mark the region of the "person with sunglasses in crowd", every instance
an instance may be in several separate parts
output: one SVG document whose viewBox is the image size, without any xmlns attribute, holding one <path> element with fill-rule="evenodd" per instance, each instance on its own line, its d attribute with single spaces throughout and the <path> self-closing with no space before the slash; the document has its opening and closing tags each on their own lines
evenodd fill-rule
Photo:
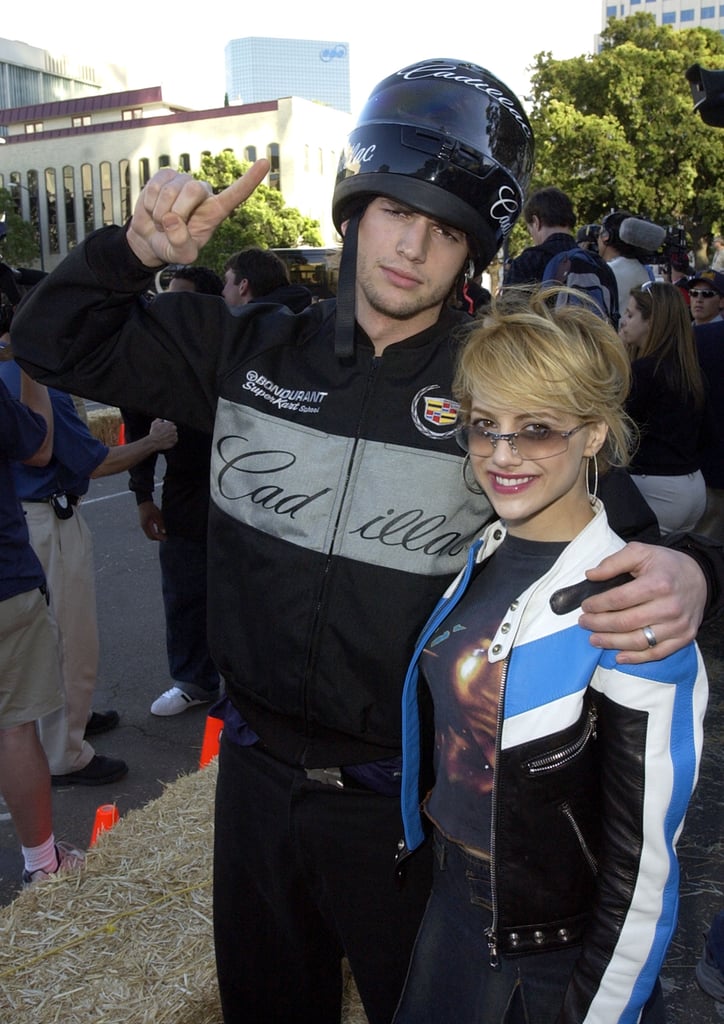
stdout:
<svg viewBox="0 0 724 1024">
<path fill-rule="evenodd" d="M 724 274 L 712 269 L 707 269 L 699 272 L 689 279 L 687 287 L 690 303 L 691 317 L 696 327 L 704 324 L 724 321 Z"/>
<path fill-rule="evenodd" d="M 471 331 L 457 370 L 455 393 L 461 404 L 459 442 L 466 453 L 463 480 L 491 503 L 498 517 L 472 546 L 466 566 L 441 599 L 420 635 L 406 679 L 403 700 L 403 858 L 424 840 L 423 820 L 433 827 L 434 881 L 394 1024 L 524 1024 L 659 1023 L 665 1018 L 658 974 L 676 925 L 679 881 L 675 847 L 698 772 L 707 687 L 702 659 L 694 643 L 654 665 L 619 665 L 614 651 L 593 650 L 579 621 L 585 566 L 623 547 L 595 493 L 599 472 L 626 462 L 633 428 L 624 408 L 631 366 L 615 330 L 588 309 L 568 305 L 550 309 L 544 292 L 532 298 L 530 310 L 495 310 Z M 433 786 L 425 760 L 434 731 Z M 424 728 L 431 697 L 435 727 Z"/>
<path fill-rule="evenodd" d="M 626 409 L 640 429 L 640 442 L 629 467 L 632 479 L 655 514 L 662 534 L 695 529 L 706 508 L 706 487 L 701 468 L 702 456 L 714 433 L 705 379 L 702 374 L 689 312 L 679 287 L 663 282 L 650 282 L 632 290 L 618 328 L 632 361 L 632 385 Z"/>
</svg>

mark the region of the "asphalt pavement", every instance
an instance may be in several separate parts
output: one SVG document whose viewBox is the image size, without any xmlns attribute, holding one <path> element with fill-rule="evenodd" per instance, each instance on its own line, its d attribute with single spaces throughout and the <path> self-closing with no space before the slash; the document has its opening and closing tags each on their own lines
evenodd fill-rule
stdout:
<svg viewBox="0 0 724 1024">
<path fill-rule="evenodd" d="M 94 535 L 98 609 L 101 641 L 101 663 L 95 707 L 99 710 L 114 708 L 121 714 L 118 729 L 92 739 L 97 752 L 125 758 L 131 769 L 119 783 L 96 787 L 74 786 L 53 788 L 55 835 L 83 846 L 88 845 L 98 805 L 115 802 L 121 815 L 160 795 L 165 785 L 198 766 L 206 714 L 205 705 L 166 719 L 150 715 L 150 703 L 170 684 L 166 662 L 160 576 L 155 544 L 145 538 L 138 525 L 135 501 L 126 488 L 126 474 L 93 481 L 81 509 Z M 714 914 L 724 905 L 724 623 L 724 616 L 701 631 L 699 640 L 709 673 L 711 691 L 706 723 L 705 750 L 700 779 L 679 845 L 682 879 L 680 920 L 662 976 L 666 999 L 668 1024 L 720 1024 L 724 1019 L 724 1003 L 717 1003 L 699 991 L 694 978 L 695 963 L 701 951 L 702 935 Z M 0 805 L 0 907 L 10 902 L 18 894 L 22 863 L 16 836 L 4 807 Z"/>
</svg>

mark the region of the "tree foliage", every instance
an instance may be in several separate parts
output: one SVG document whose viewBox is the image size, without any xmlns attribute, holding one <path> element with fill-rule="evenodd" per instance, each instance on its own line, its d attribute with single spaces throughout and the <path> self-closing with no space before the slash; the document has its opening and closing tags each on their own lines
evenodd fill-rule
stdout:
<svg viewBox="0 0 724 1024">
<path fill-rule="evenodd" d="M 530 189 L 555 184 L 572 198 L 580 224 L 598 222 L 611 208 L 626 209 L 665 225 L 683 224 L 692 240 L 722 227 L 721 181 L 724 177 L 724 135 L 718 129 L 705 125 L 694 111 L 685 71 L 693 62 L 709 68 L 724 68 L 724 38 L 717 32 L 700 28 L 677 31 L 668 26 L 657 26 L 652 14 L 639 14 L 623 19 L 609 19 L 599 53 L 561 61 L 544 52 L 536 56 L 532 78 L 531 117 L 537 144 L 535 176 Z M 512 246 L 528 244 L 519 228 Z"/>
<path fill-rule="evenodd" d="M 222 274 L 225 261 L 232 253 L 249 246 L 268 248 L 295 247 L 301 244 L 321 246 L 322 240 L 318 221 L 303 216 L 298 209 L 286 206 L 281 192 L 262 183 L 249 199 L 221 224 L 203 251 L 200 258 L 204 264 Z M 208 155 L 203 157 L 200 170 L 194 173 L 195 178 L 209 182 L 215 193 L 220 192 L 246 171 L 251 164 L 240 162 L 229 149 L 215 156 Z"/>
<path fill-rule="evenodd" d="M 14 200 L 10 192 L 4 188 L 0 188 L 0 218 L 5 214 L 5 236 L 0 244 L 0 257 L 12 267 L 31 266 L 39 257 L 39 247 L 36 229 L 29 223 L 25 222 L 17 212 Z"/>
</svg>

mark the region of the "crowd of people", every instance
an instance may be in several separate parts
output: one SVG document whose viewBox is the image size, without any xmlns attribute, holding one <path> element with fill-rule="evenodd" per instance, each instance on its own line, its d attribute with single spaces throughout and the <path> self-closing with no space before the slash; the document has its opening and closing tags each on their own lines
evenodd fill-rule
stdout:
<svg viewBox="0 0 724 1024">
<path fill-rule="evenodd" d="M 626 345 L 634 372 L 627 408 L 638 427 L 630 474 L 656 516 L 661 533 L 694 530 L 717 541 L 724 542 L 724 446 L 722 428 L 724 401 L 724 274 L 717 267 L 722 251 L 719 235 L 714 240 L 710 266 L 694 269 L 692 254 L 678 247 L 658 254 L 641 243 L 656 237 L 656 227 L 626 210 L 612 211 L 600 223 L 583 225 L 573 237 L 577 222 L 571 198 L 553 186 L 535 191 L 527 200 L 522 214 L 534 244 L 505 265 L 502 291 L 545 284 L 551 259 L 580 247 L 600 261 L 598 295 L 616 293 L 616 303 L 607 302 L 604 309 Z"/>
<path fill-rule="evenodd" d="M 26 882 L 82 865 L 83 852 L 56 842 L 49 809 L 51 776 L 95 785 L 92 748 L 53 772 L 35 723 L 65 707 L 52 590 L 32 549 L 9 460 L 52 464 L 55 393 L 85 396 L 123 408 L 134 457 L 89 446 L 74 483 L 38 499 L 61 523 L 80 525 L 79 500 L 94 473 L 130 468 L 143 532 L 159 545 L 172 686 L 152 703 L 151 713 L 170 716 L 223 696 L 214 837 L 214 944 L 224 1022 L 339 1024 L 343 956 L 348 959 L 370 1024 L 479 1021 L 548 1024 L 665 1020 L 658 974 L 677 921 L 676 847 L 698 771 L 708 681 L 694 637 L 703 618 L 721 611 L 724 591 L 722 548 L 693 531 L 702 498 L 682 528 L 649 505 L 651 463 L 628 466 L 632 435 L 648 436 L 647 390 L 681 396 L 690 430 L 707 437 L 708 372 L 694 357 L 696 323 L 660 333 L 658 303 L 684 301 L 675 285 L 655 283 L 626 247 L 625 215 L 603 219 L 594 264 L 625 310 L 621 331 L 563 283 L 536 290 L 550 259 L 576 247 L 573 206 L 559 189 L 525 198 L 533 167 L 533 132 L 518 98 L 483 67 L 437 59 L 410 66 L 377 85 L 346 142 L 333 197 L 333 219 L 344 241 L 336 301 L 306 302 L 272 274 L 259 286 L 243 252 L 228 260 L 224 280 L 188 271 L 215 230 L 267 175 L 264 159 L 216 196 L 188 175 L 163 168 L 146 184 L 127 225 L 94 232 L 31 291 L 15 314 L 11 336 L 22 403 L 0 391 L 10 442 L 0 452 L 5 523 L 0 555 L 16 549 L 1 621 L 19 629 L 12 601 L 33 601 L 26 628 L 45 631 L 42 665 L 12 661 L 14 702 L 0 702 L 0 782 L 24 849 Z M 500 296 L 476 318 L 474 282 L 502 246 L 521 211 L 535 245 L 512 262 Z M 720 271 L 704 269 L 686 279 L 692 315 L 709 290 L 724 298 Z M 29 770 L 23 793 L 7 788 L 9 757 L 22 740 Z M 716 491 L 703 465 L 658 461 L 667 478 L 698 474 Z M 177 264 L 169 294 L 147 299 L 160 267 Z M 154 501 L 155 457 L 168 450 L 161 503 Z M 85 702 L 81 724 L 111 722 Z M 25 806 L 32 780 L 37 819 Z M 4 631 L 1 670 L 11 661 Z M 188 615 L 208 629 L 187 632 Z"/>
</svg>

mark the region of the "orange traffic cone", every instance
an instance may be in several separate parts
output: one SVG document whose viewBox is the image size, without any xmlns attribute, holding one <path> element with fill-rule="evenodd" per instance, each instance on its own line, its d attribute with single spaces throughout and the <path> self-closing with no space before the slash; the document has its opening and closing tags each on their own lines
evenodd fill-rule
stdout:
<svg viewBox="0 0 724 1024">
<path fill-rule="evenodd" d="M 212 759 L 218 755 L 220 739 L 224 724 L 223 719 L 208 715 L 206 721 L 199 764 L 199 768 L 205 767 Z"/>
<path fill-rule="evenodd" d="M 116 804 L 106 804 L 98 807 L 96 812 L 95 819 L 90 841 L 90 847 L 94 846 L 100 833 L 109 829 L 119 820 L 119 814 Z"/>
</svg>

